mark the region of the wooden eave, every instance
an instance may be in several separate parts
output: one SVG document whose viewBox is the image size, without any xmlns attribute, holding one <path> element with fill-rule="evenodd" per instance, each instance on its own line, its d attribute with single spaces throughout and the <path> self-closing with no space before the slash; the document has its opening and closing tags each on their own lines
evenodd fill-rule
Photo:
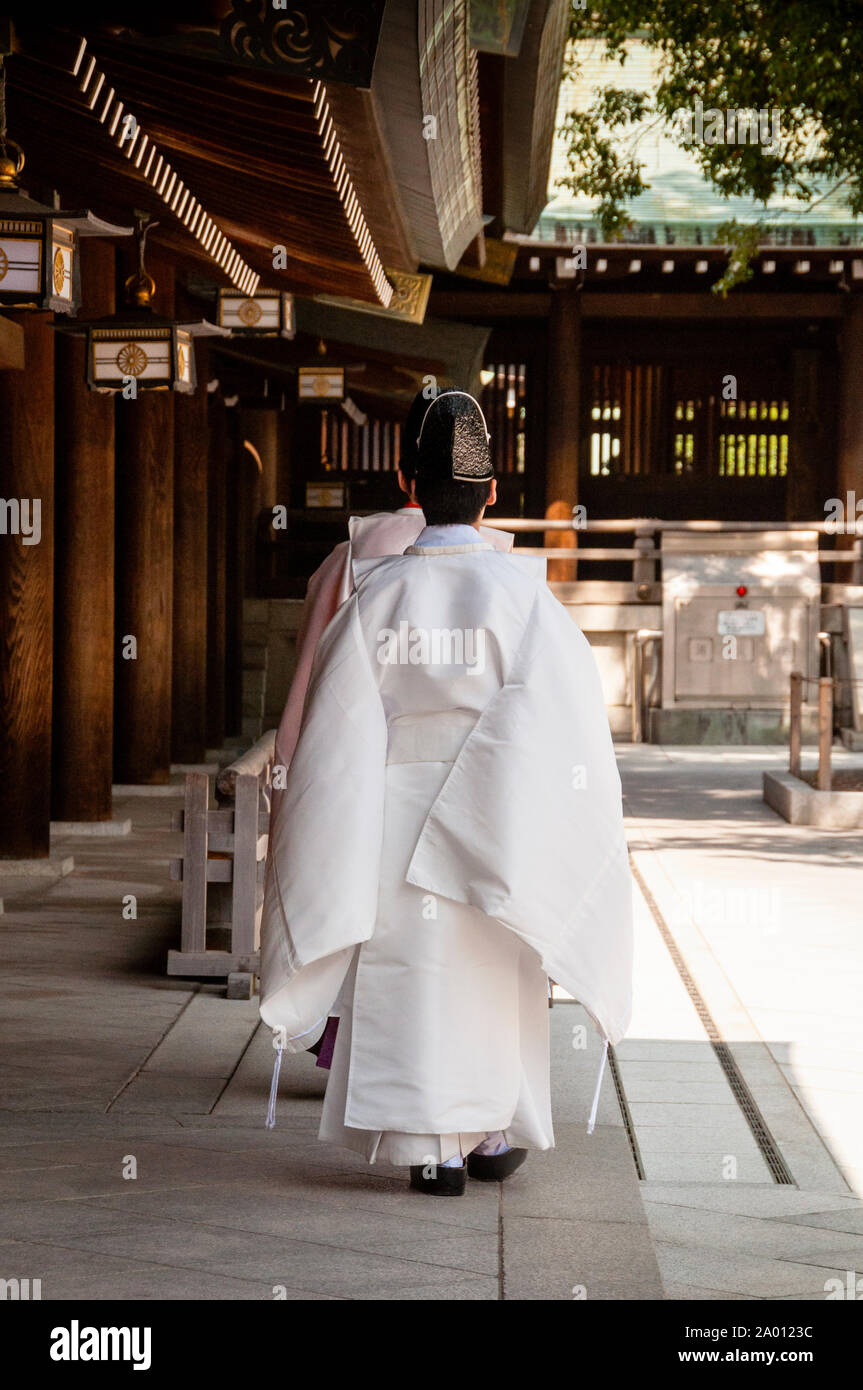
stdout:
<svg viewBox="0 0 863 1390">
<path fill-rule="evenodd" d="M 423 0 L 387 0 L 379 40 L 371 90 L 382 116 L 388 154 L 412 243 L 421 264 L 452 270 L 482 231 L 482 198 L 475 55 L 469 50 L 466 0 Z M 423 138 L 424 122 L 430 117 L 438 121 L 434 138 Z"/>
<path fill-rule="evenodd" d="M 330 344 L 352 345 L 363 353 L 374 351 L 385 353 L 394 366 L 411 359 L 429 363 L 426 370 L 440 379 L 438 384 L 462 386 L 467 390 L 477 386 L 490 329 L 473 324 L 434 320 L 427 315 L 422 326 L 352 311 L 317 301 L 299 300 L 296 305 L 298 330 Z"/>
<path fill-rule="evenodd" d="M 29 179 L 61 189 L 67 202 L 86 203 L 123 221 L 131 207 L 147 209 L 160 223 L 159 240 L 226 282 L 208 255 L 171 212 L 97 118 L 110 85 L 195 196 L 265 284 L 300 293 L 343 293 L 368 303 L 388 303 L 390 287 L 346 165 L 322 84 L 310 80 L 267 74 L 179 56 L 143 51 L 98 33 L 92 48 L 107 79 L 92 111 L 71 72 L 79 39 L 71 33 L 18 29 L 17 49 L 8 62 L 9 133 L 26 148 Z M 273 270 L 275 246 L 286 248 L 287 270 Z"/>
<path fill-rule="evenodd" d="M 569 0 L 532 0 L 518 57 L 502 59 L 502 79 L 503 83 L 501 156 L 502 162 L 500 215 L 505 229 L 523 233 L 532 232 L 546 203 L 562 66 L 568 31 Z"/>
</svg>

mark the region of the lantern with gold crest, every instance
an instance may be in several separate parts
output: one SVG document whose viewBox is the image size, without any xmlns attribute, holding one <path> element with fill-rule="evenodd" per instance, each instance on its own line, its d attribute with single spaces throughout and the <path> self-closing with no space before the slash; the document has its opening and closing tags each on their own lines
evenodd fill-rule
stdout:
<svg viewBox="0 0 863 1390">
<path fill-rule="evenodd" d="M 21 146 L 7 137 L 5 107 L 5 59 L 0 52 L 0 308 L 44 310 L 74 315 L 80 304 L 80 276 L 78 252 L 78 235 L 115 236 L 130 234 L 131 228 L 117 227 L 102 221 L 86 211 L 64 212 L 32 199 L 19 188 L 18 180 L 26 161 Z"/>
<path fill-rule="evenodd" d="M 205 320 L 183 323 L 156 313 L 151 306 L 156 284 L 146 269 L 144 261 L 147 233 L 159 224 L 150 223 L 145 215 L 136 215 L 137 271 L 125 281 L 125 307 L 120 311 L 80 326 L 87 336 L 86 379 L 91 390 L 102 392 L 131 390 L 133 396 L 140 390 L 171 390 L 191 394 L 196 388 L 193 341 L 196 336 L 226 336 L 228 332 Z"/>
<path fill-rule="evenodd" d="M 295 338 L 294 298 L 292 294 L 276 290 L 260 289 L 253 295 L 245 295 L 234 288 L 224 289 L 218 291 L 218 322 L 220 326 L 229 330 L 234 336 Z"/>
</svg>

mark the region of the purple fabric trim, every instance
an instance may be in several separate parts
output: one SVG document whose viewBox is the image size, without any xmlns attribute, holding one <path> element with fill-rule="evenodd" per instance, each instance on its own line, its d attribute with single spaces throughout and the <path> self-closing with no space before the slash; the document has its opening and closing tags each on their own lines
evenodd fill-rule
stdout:
<svg viewBox="0 0 863 1390">
<path fill-rule="evenodd" d="M 331 1065 L 339 1022 L 338 1017 L 329 1017 L 324 1031 L 322 1035 L 320 1048 L 315 1066 L 329 1069 Z"/>
</svg>

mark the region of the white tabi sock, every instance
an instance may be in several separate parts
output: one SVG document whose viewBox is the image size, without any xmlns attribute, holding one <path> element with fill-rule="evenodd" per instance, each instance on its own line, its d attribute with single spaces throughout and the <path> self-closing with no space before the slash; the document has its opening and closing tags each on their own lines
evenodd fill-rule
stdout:
<svg viewBox="0 0 863 1390">
<path fill-rule="evenodd" d="M 506 1144 L 502 1130 L 488 1135 L 472 1152 L 479 1155 L 486 1156 L 492 1156 L 508 1152 L 511 1147 Z"/>
</svg>

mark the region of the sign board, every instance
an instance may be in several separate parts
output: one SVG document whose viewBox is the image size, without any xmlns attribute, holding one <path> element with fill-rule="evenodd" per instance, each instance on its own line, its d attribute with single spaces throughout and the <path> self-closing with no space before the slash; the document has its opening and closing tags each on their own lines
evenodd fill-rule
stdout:
<svg viewBox="0 0 863 1390">
<path fill-rule="evenodd" d="M 763 610 L 739 609 L 733 610 L 720 610 L 717 616 L 717 631 L 719 635 L 752 636 L 765 636 L 765 614 Z"/>
<path fill-rule="evenodd" d="M 305 504 L 307 508 L 345 508 L 345 484 L 317 484 L 307 483 L 305 490 Z"/>
</svg>

